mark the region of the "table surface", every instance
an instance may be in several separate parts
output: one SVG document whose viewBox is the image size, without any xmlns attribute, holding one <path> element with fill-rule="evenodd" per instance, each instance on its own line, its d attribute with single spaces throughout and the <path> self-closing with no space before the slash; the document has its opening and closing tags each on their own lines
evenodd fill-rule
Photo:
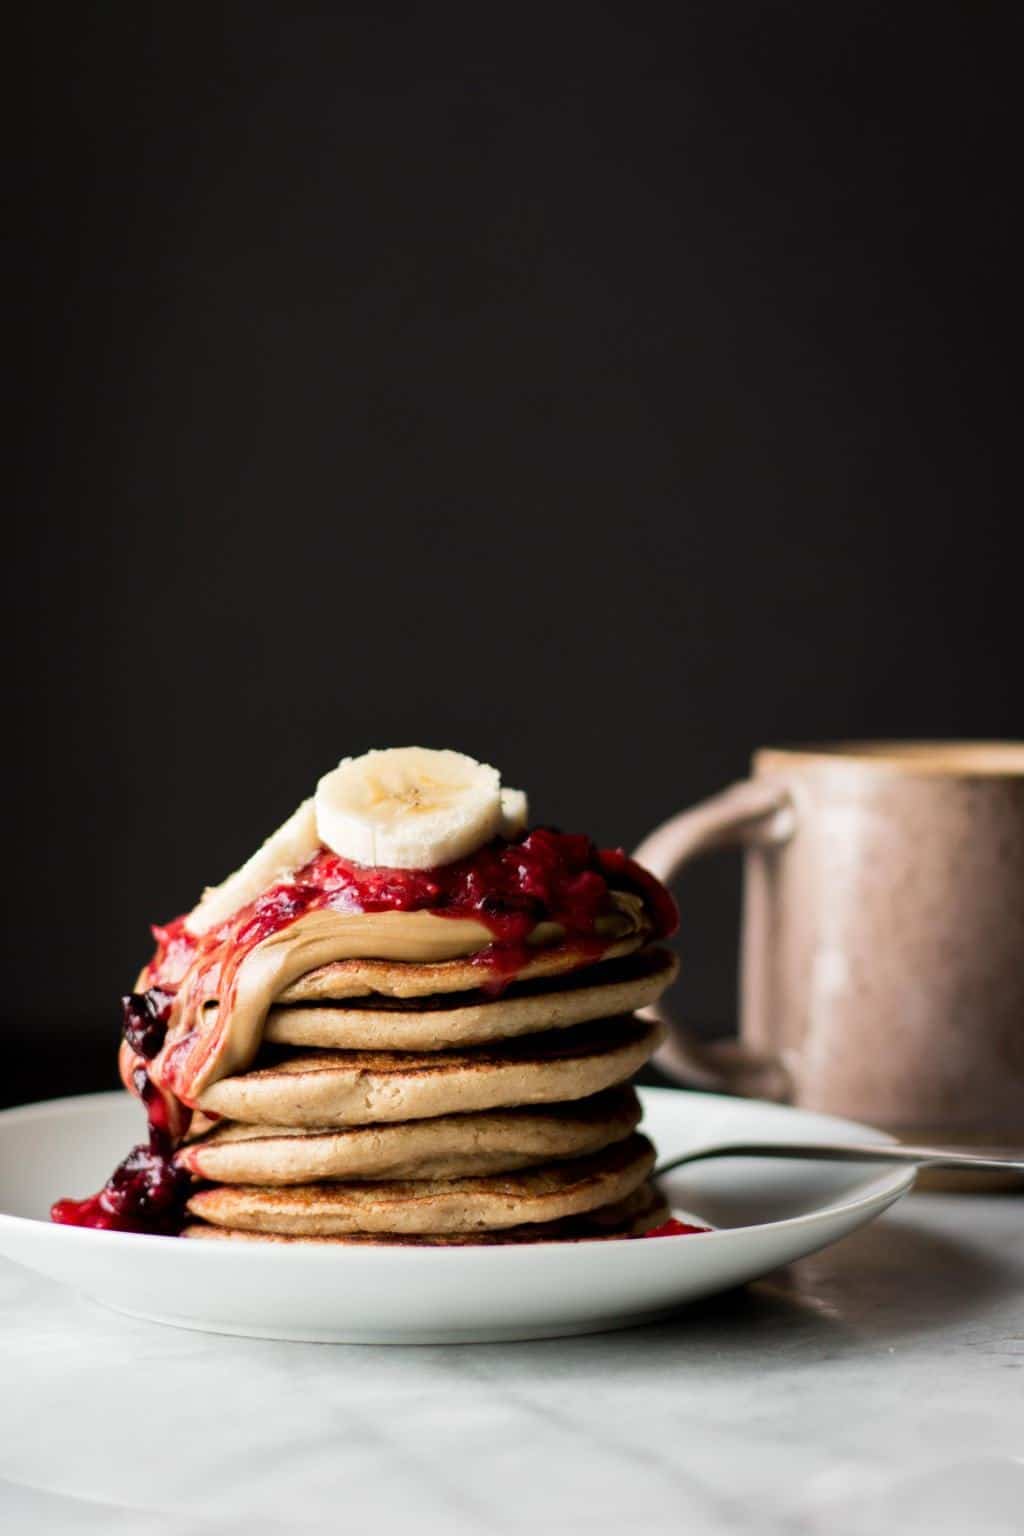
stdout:
<svg viewBox="0 0 1024 1536">
<path fill-rule="evenodd" d="M 1024 1201 L 1013 1195 L 917 1194 L 862 1232 L 757 1284 L 690 1308 L 669 1324 L 599 1336 L 521 1344 L 398 1348 L 276 1343 L 191 1333 L 122 1318 L 8 1263 L 0 1262 L 0 1525 L 12 1532 L 94 1532 L 106 1536 L 359 1530 L 508 1536 L 520 1532 L 754 1532 L 843 1536 L 928 1532 L 930 1536 L 1019 1536 L 1024 1526 Z"/>
</svg>

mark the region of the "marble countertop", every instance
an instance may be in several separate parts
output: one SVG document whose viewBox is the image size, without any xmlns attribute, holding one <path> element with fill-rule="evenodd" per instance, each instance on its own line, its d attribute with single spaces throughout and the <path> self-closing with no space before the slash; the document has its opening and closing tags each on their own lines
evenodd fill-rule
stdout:
<svg viewBox="0 0 1024 1536">
<path fill-rule="evenodd" d="M 846 1241 L 750 1287 L 693 1307 L 671 1323 L 622 1333 L 534 1343 L 405 1348 L 287 1344 L 188 1333 L 122 1318 L 7 1263 L 0 1262 L 0 1523 L 5 1531 L 145 1536 L 168 1533 L 392 1531 L 507 1536 L 522 1532 L 766 1533 L 801 1536 L 1018 1535 L 1024 1525 L 1024 1203 L 1019 1196 L 919 1194 Z"/>
</svg>

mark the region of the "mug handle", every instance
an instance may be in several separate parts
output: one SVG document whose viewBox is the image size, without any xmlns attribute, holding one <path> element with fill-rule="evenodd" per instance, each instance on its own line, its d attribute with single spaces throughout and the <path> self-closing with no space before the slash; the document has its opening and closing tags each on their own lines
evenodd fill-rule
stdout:
<svg viewBox="0 0 1024 1536">
<path fill-rule="evenodd" d="M 735 784 L 659 825 L 634 851 L 633 857 L 669 886 L 685 864 L 705 853 L 722 848 L 779 845 L 789 840 L 797 827 L 793 801 L 786 787 L 778 781 L 751 779 Z M 641 1011 L 641 1016 L 663 1022 L 667 1027 L 666 1040 L 655 1055 L 654 1062 L 668 1077 L 690 1086 L 784 1101 L 790 1096 L 790 1081 L 783 1062 L 776 1055 L 758 1055 L 737 1040 L 702 1042 L 692 1029 L 669 1015 L 661 1002 Z"/>
</svg>

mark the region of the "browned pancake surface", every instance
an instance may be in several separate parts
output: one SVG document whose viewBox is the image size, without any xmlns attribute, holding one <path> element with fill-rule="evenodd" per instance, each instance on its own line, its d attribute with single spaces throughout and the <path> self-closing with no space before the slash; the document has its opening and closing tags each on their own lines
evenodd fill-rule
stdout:
<svg viewBox="0 0 1024 1536">
<path fill-rule="evenodd" d="M 214 1083 L 200 1098 L 200 1107 L 237 1121 L 275 1125 L 323 1127 L 412 1119 L 492 1108 L 584 1098 L 626 1080 L 649 1058 L 662 1037 L 661 1025 L 629 1017 L 586 1023 L 562 1030 L 464 1050 L 423 1052 L 333 1051 L 282 1053 L 271 1050 L 249 1072 Z"/>
<path fill-rule="evenodd" d="M 626 1138 L 639 1124 L 642 1109 L 632 1088 L 620 1087 L 584 1100 L 331 1130 L 225 1124 L 181 1147 L 175 1160 L 198 1177 L 225 1183 L 281 1185 L 332 1179 L 414 1179 L 464 1176 L 508 1171 L 587 1154 Z"/>
<path fill-rule="evenodd" d="M 646 1138 L 634 1132 L 627 1140 L 585 1157 L 511 1174 L 459 1179 L 353 1183 L 320 1183 L 288 1187 L 214 1186 L 194 1193 L 188 1203 L 189 1213 L 213 1224 L 244 1230 L 319 1236 L 358 1232 L 422 1233 L 465 1232 L 558 1220 L 625 1199 L 645 1181 L 654 1165 L 654 1148 Z"/>
<path fill-rule="evenodd" d="M 321 1004 L 305 1003 L 273 1007 L 268 1017 L 263 1039 L 271 1043 L 350 1049 L 434 1050 L 519 1036 L 632 1012 L 653 1003 L 674 980 L 679 965 L 668 950 L 653 949 L 625 959 L 560 976 L 512 985 L 498 997 L 479 990 L 410 999 L 383 997 Z"/>
<path fill-rule="evenodd" d="M 325 1244 L 350 1246 L 427 1247 L 511 1245 L 544 1242 L 573 1242 L 596 1241 L 643 1235 L 664 1223 L 671 1215 L 666 1201 L 653 1185 L 646 1183 L 625 1199 L 596 1209 L 585 1214 L 554 1221 L 464 1233 L 426 1234 L 349 1233 L 331 1236 L 291 1236 L 216 1226 L 201 1222 L 190 1223 L 180 1235 L 191 1239 L 284 1244 Z"/>
</svg>

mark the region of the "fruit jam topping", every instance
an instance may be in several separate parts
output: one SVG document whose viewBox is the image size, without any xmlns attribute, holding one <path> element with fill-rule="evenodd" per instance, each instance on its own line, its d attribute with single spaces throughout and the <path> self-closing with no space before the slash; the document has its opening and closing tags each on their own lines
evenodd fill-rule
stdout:
<svg viewBox="0 0 1024 1536">
<path fill-rule="evenodd" d="M 399 869 L 358 865 L 325 849 L 289 878 L 273 886 L 217 928 L 199 938 L 189 935 L 184 917 L 153 930 L 158 948 L 146 974 L 151 986 L 175 990 L 196 959 L 228 942 L 237 956 L 311 912 L 329 909 L 343 914 L 427 911 L 441 917 L 475 920 L 490 930 L 494 940 L 476 959 L 500 973 L 518 964 L 529 933 L 543 920 L 561 925 L 569 942 L 595 939 L 597 919 L 612 913 L 611 888 L 629 891 L 643 898 L 657 939 L 671 934 L 679 919 L 669 891 L 621 850 L 599 850 L 589 838 L 540 827 L 514 841 L 494 841 L 464 860 L 432 869 Z"/>
</svg>

